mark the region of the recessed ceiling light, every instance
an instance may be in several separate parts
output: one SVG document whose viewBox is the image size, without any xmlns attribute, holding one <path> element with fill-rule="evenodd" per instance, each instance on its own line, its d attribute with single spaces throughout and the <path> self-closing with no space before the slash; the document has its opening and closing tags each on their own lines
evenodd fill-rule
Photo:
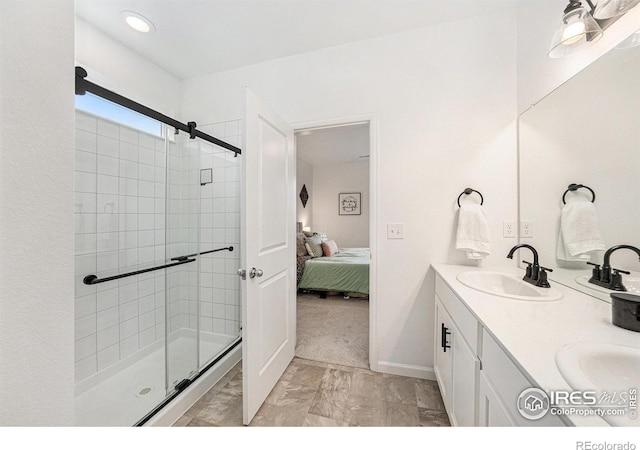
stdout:
<svg viewBox="0 0 640 450">
<path fill-rule="evenodd" d="M 129 26 L 135 30 L 142 33 L 151 33 L 155 32 L 155 26 L 149 19 L 138 13 L 131 11 L 121 11 L 121 15 Z"/>
</svg>

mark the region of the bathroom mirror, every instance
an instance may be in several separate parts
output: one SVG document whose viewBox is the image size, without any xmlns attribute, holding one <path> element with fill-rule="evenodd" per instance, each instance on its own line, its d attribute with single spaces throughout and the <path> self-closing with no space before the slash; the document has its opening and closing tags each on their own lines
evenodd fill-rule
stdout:
<svg viewBox="0 0 640 450">
<path fill-rule="evenodd" d="M 528 224 L 532 237 L 520 236 L 520 243 L 533 245 L 538 251 L 541 265 L 553 269 L 548 278 L 554 281 L 609 302 L 611 290 L 588 283 L 593 267 L 583 261 L 569 262 L 558 258 L 558 242 L 563 196 L 571 183 L 585 185 L 595 193 L 594 204 L 600 230 L 606 249 L 623 243 L 640 248 L 640 46 L 629 48 L 614 48 L 522 114 L 519 119 L 519 177 L 520 223 Z M 640 287 L 640 264 L 638 256 L 632 250 L 624 249 L 611 253 L 610 267 L 630 271 L 630 275 L 623 275 L 623 279 Z M 565 193 L 565 202 L 592 201 L 592 193 L 586 187 Z M 597 251 L 589 254 L 589 262 L 602 264 L 605 251 Z"/>
</svg>

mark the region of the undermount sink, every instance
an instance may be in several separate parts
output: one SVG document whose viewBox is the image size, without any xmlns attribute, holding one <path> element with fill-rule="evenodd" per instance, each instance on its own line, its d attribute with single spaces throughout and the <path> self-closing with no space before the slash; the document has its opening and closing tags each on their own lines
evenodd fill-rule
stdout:
<svg viewBox="0 0 640 450">
<path fill-rule="evenodd" d="M 456 278 L 461 283 L 466 286 L 479 291 L 498 296 L 527 301 L 552 301 L 562 299 L 562 292 L 555 288 L 540 288 L 524 281 L 520 278 L 500 272 L 488 271 L 467 271 L 458 274 Z"/>
<path fill-rule="evenodd" d="M 640 277 L 623 275 L 622 280 L 623 285 L 627 288 L 627 292 L 633 294 L 640 295 Z M 616 291 L 608 289 L 604 287 L 589 283 L 590 275 L 584 275 L 576 278 L 576 282 L 581 285 L 600 292 L 605 293 L 611 293 Z"/>
<path fill-rule="evenodd" d="M 562 375 L 567 382 L 574 390 L 587 391 L 595 391 L 598 397 L 603 391 L 612 396 L 615 394 L 619 395 L 625 391 L 628 397 L 630 389 L 638 389 L 640 385 L 640 349 L 620 345 L 591 342 L 582 342 L 565 345 L 556 354 L 556 364 Z M 618 426 L 639 426 L 640 422 L 637 417 L 632 417 L 628 412 L 623 415 L 605 415 L 601 417 L 610 424 Z M 614 405 L 609 402 L 596 405 L 598 407 L 606 408 Z M 621 398 L 617 396 L 615 404 Z"/>
</svg>

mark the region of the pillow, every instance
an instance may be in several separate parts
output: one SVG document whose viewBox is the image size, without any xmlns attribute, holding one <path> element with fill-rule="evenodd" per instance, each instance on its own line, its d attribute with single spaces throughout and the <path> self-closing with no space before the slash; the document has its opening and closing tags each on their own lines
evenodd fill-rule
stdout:
<svg viewBox="0 0 640 450">
<path fill-rule="evenodd" d="M 338 252 L 338 247 L 334 240 L 323 241 L 322 246 L 323 252 L 325 256 L 331 256 Z"/>
<path fill-rule="evenodd" d="M 319 257 L 323 256 L 322 241 L 320 235 L 317 234 L 310 237 L 305 237 L 305 244 L 308 244 L 309 248 L 309 254 L 314 257 Z"/>
<path fill-rule="evenodd" d="M 308 254 L 307 250 L 305 246 L 305 235 L 302 233 L 297 233 L 296 238 L 296 248 L 297 256 L 305 256 Z"/>
<path fill-rule="evenodd" d="M 314 257 L 313 252 L 309 244 L 307 243 L 303 244 L 305 245 L 306 251 L 309 256 Z"/>
</svg>

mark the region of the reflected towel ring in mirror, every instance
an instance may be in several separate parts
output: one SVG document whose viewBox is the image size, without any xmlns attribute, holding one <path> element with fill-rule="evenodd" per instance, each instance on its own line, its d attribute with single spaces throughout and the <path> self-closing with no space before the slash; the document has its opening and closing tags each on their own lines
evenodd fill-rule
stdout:
<svg viewBox="0 0 640 450">
<path fill-rule="evenodd" d="M 595 193 L 590 187 L 580 184 L 575 184 L 573 183 L 568 186 L 568 188 L 564 193 L 562 198 L 563 204 L 567 204 L 565 199 L 566 195 L 569 191 L 575 191 L 580 188 L 584 188 L 589 190 L 592 194 L 592 198 L 591 203 L 595 202 Z"/>
<path fill-rule="evenodd" d="M 459 207 L 461 206 L 460 203 L 460 198 L 461 198 L 463 194 L 469 195 L 475 192 L 480 196 L 481 201 L 480 205 L 484 204 L 483 203 L 483 198 L 482 194 L 478 191 L 470 188 L 466 188 L 459 196 L 457 200 L 457 203 Z"/>
</svg>

